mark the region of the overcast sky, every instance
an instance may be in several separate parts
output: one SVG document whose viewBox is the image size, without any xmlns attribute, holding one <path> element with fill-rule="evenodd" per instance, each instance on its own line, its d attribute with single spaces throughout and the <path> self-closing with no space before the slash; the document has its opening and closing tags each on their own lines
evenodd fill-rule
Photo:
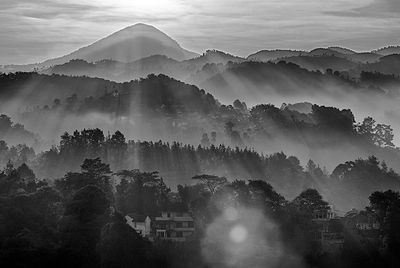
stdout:
<svg viewBox="0 0 400 268">
<path fill-rule="evenodd" d="M 339 45 L 362 51 L 369 50 L 389 45 L 400 45 L 400 0 L 186 0 L 32 0 L 0 0 L 0 64 L 38 62 L 50 58 L 67 54 L 80 47 L 87 45 L 120 29 L 139 22 L 150 24 L 165 32 L 180 43 L 183 47 L 200 53 L 210 48 L 214 48 L 242 56 L 246 56 L 261 49 L 287 48 L 296 49 L 310 49 L 322 46 Z"/>
</svg>

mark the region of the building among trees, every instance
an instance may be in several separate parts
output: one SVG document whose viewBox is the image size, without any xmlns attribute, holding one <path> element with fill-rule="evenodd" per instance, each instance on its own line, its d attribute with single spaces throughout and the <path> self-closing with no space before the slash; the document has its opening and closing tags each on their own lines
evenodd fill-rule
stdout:
<svg viewBox="0 0 400 268">
<path fill-rule="evenodd" d="M 162 212 L 160 216 L 155 218 L 154 230 L 156 239 L 173 241 L 180 242 L 185 242 L 191 236 L 192 236 L 195 230 L 194 225 L 194 221 L 192 217 L 189 213 L 185 212 Z"/>
<path fill-rule="evenodd" d="M 332 206 L 328 206 L 314 210 L 313 217 L 313 221 L 315 224 L 316 229 L 315 236 L 316 241 L 320 244 L 322 250 L 329 252 L 338 252 L 343 247 L 344 241 L 344 231 L 342 223 L 340 218 L 334 210 Z"/>
<path fill-rule="evenodd" d="M 127 215 L 126 214 L 125 218 L 128 225 L 134 229 L 137 233 L 143 237 L 150 237 L 151 233 L 151 217 L 142 215 L 131 213 Z"/>
</svg>

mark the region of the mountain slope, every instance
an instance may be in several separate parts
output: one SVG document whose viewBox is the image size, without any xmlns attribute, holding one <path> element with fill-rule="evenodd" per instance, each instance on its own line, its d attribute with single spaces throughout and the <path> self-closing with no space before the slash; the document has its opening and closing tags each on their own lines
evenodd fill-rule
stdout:
<svg viewBox="0 0 400 268">
<path fill-rule="evenodd" d="M 247 57 L 248 60 L 264 62 L 272 61 L 288 57 L 306 55 L 309 53 L 305 51 L 285 50 L 263 50 L 256 53 L 252 54 Z"/>
<path fill-rule="evenodd" d="M 40 72 L 44 74 L 56 74 L 72 76 L 84 76 L 101 78 L 118 82 L 124 82 L 146 77 L 150 74 L 164 74 L 175 77 L 175 74 L 179 74 L 181 69 L 181 63 L 175 60 L 162 55 L 154 55 L 128 63 L 110 60 L 104 60 L 92 63 L 82 60 L 72 60 L 64 64 L 56 65 Z"/>
<path fill-rule="evenodd" d="M 387 56 L 393 54 L 400 54 L 400 46 L 390 46 L 383 48 L 373 51 L 373 53 L 379 54 L 385 56 Z"/>
<path fill-rule="evenodd" d="M 359 53 L 348 55 L 346 55 L 346 58 L 349 60 L 360 63 L 365 63 L 374 62 L 378 60 L 382 55 L 374 53 L 366 52 L 364 53 Z"/>
<path fill-rule="evenodd" d="M 398 54 L 392 54 L 394 55 L 390 55 L 382 57 L 378 60 L 378 61 L 362 65 L 357 69 L 360 71 L 377 72 L 385 74 L 393 75 L 398 76 L 400 75 L 400 55 Z"/>
<path fill-rule="evenodd" d="M 181 60 L 189 59 L 197 56 L 197 54 L 184 49 L 174 40 L 159 30 L 152 26 L 143 24 L 137 24 L 126 28 L 96 42 L 86 47 L 84 47 L 72 53 L 62 57 L 46 61 L 39 65 L 44 66 L 51 66 L 65 63 L 75 59 L 79 59 L 91 62 L 95 62 L 106 59 L 123 62 L 130 62 L 154 55 L 164 55 L 172 59 Z"/>
<path fill-rule="evenodd" d="M 293 63 L 287 63 L 283 61 L 277 63 L 248 62 L 237 64 L 233 64 L 220 73 L 198 85 L 208 91 L 216 97 L 226 103 L 232 103 L 236 98 L 251 104 L 270 101 L 277 96 L 284 97 L 284 99 L 292 97 L 295 98 L 309 98 L 317 96 L 329 96 L 329 98 L 336 98 L 343 94 L 346 95 L 350 92 L 360 92 L 364 91 L 355 84 L 351 82 L 332 75 L 325 75 L 320 72 L 312 72 Z"/>
<path fill-rule="evenodd" d="M 308 70 L 320 70 L 321 72 L 325 72 L 325 70 L 329 68 L 335 70 L 342 71 L 350 69 L 356 67 L 356 63 L 341 57 L 337 57 L 332 55 L 327 56 L 323 55 L 324 56 L 300 56 L 288 57 L 282 60 L 296 64 Z"/>
<path fill-rule="evenodd" d="M 330 47 L 327 49 L 338 52 L 345 55 L 349 55 L 356 54 L 356 52 L 350 49 L 336 46 L 332 47 Z"/>
<path fill-rule="evenodd" d="M 198 65 L 203 66 L 208 63 L 220 63 L 225 64 L 229 62 L 229 61 L 234 62 L 241 62 L 245 61 L 245 59 L 240 57 L 229 54 L 222 51 L 214 50 L 208 50 L 200 56 L 196 58 L 191 59 L 185 62 L 188 64 Z"/>
<path fill-rule="evenodd" d="M 73 76 L 82 76 L 97 77 L 111 80 L 119 82 L 123 82 L 146 77 L 150 74 L 164 74 L 181 80 L 190 81 L 192 76 L 196 75 L 203 70 L 203 67 L 211 65 L 220 64 L 224 65 L 230 62 L 241 62 L 245 59 L 219 51 L 213 50 L 209 50 L 200 56 L 188 60 L 178 61 L 163 55 L 155 55 L 147 57 L 128 63 L 111 60 L 104 60 L 92 63 L 82 60 L 72 60 L 64 64 L 54 66 L 50 68 L 43 70 L 42 73 L 47 74 L 61 74 Z"/>
</svg>

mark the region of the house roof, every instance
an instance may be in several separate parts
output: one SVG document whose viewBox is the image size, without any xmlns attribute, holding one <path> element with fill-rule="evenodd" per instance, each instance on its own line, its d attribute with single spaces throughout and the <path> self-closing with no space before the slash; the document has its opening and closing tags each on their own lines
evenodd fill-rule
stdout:
<svg viewBox="0 0 400 268">
<path fill-rule="evenodd" d="M 147 216 L 140 214 L 130 213 L 126 215 L 130 217 L 134 220 L 132 221 L 139 222 L 145 222 L 145 221 L 147 217 Z"/>
<path fill-rule="evenodd" d="M 351 210 L 344 215 L 344 217 L 349 218 L 357 216 L 360 212 L 358 210 L 354 209 Z"/>
</svg>

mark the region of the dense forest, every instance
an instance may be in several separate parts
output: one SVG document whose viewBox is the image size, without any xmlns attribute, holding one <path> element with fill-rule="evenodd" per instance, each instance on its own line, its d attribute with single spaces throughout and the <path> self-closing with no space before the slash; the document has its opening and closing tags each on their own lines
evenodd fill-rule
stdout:
<svg viewBox="0 0 400 268">
<path fill-rule="evenodd" d="M 176 141 L 197 146 L 205 133 L 210 140 L 212 132 L 217 135 L 215 145 L 224 144 L 231 147 L 248 148 L 256 148 L 257 152 L 271 154 L 278 151 L 297 156 L 304 164 L 309 158 L 318 159 L 318 164 L 325 166 L 331 171 L 340 163 L 361 157 L 365 158 L 374 154 L 396 170 L 400 154 L 394 146 L 396 138 L 390 125 L 381 123 L 368 116 L 358 122 L 350 109 L 341 109 L 326 105 L 303 104 L 301 110 L 296 109 L 299 105 L 283 104 L 280 108 L 272 104 L 260 104 L 250 107 L 242 101 L 236 100 L 232 105 L 222 104 L 211 95 L 203 90 L 163 75 L 151 75 L 145 79 L 137 80 L 121 84 L 104 80 L 89 78 L 78 78 L 54 75 L 52 76 L 20 73 L 3 75 L 0 80 L 1 87 L 0 94 L 8 104 L 3 109 L 16 121 L 21 123 L 32 132 L 41 135 L 42 144 L 22 139 L 18 142 L 5 139 L 9 144 L 27 143 L 39 151 L 48 148 L 59 141 L 59 137 L 66 131 L 72 132 L 76 129 L 99 128 L 107 132 L 114 132 L 119 129 L 129 138 L 152 141 L 164 140 L 170 142 Z M 47 97 L 35 102 L 39 95 L 28 92 L 38 92 Z M 14 102 L 28 109 L 15 109 Z M 22 100 L 17 97 L 21 95 L 27 96 Z M 29 103 L 38 103 L 34 107 Z"/>
<path fill-rule="evenodd" d="M 311 187 L 319 190 L 327 200 L 333 203 L 339 209 L 344 212 L 353 208 L 364 208 L 367 196 L 375 190 L 400 189 L 400 176 L 384 162 L 371 155 L 368 159 L 358 159 L 339 164 L 330 174 L 325 167 L 321 167 L 311 159 L 303 167 L 296 156 L 288 156 L 282 152 L 267 155 L 259 154 L 255 150 L 244 148 L 232 148 L 216 144 L 215 136 L 211 135 L 210 139 L 204 134 L 201 145 L 196 147 L 192 145 L 186 145 L 176 142 L 171 143 L 159 141 L 155 142 L 126 140 L 125 136 L 119 131 L 106 135 L 99 129 L 87 129 L 70 133 L 64 133 L 58 146 L 54 146 L 49 150 L 36 155 L 33 149 L 25 145 L 9 146 L 2 140 L 0 164 L 4 166 L 10 161 L 16 165 L 28 164 L 39 177 L 52 181 L 70 171 L 79 171 L 81 163 L 86 159 L 99 158 L 110 166 L 114 170 L 129 169 L 137 169 L 148 172 L 157 170 L 170 187 L 175 187 L 179 184 L 190 184 L 190 178 L 197 174 L 213 174 L 233 180 L 243 178 L 262 180 L 268 181 L 279 192 L 288 198 L 293 198 L 303 190 Z"/>
<path fill-rule="evenodd" d="M 345 221 L 338 221 L 332 228 L 344 234 L 345 243 L 341 251 L 325 252 L 311 236 L 317 227 L 313 220 L 313 211 L 325 208 L 329 205 L 316 189 L 306 189 L 292 199 L 285 199 L 267 181 L 254 179 L 228 181 L 223 177 L 203 175 L 193 177 L 193 183 L 178 186 L 176 192 L 171 190 L 157 172 L 142 172 L 137 169 L 114 171 L 99 158 L 83 160 L 78 171 L 66 173 L 63 177 L 50 181 L 39 179 L 25 163 L 16 168 L 10 161 L 0 174 L 0 234 L 1 240 L 0 263 L 5 267 L 42 267 L 47 266 L 72 267 L 210 267 L 209 263 L 224 265 L 231 259 L 238 265 L 243 262 L 257 266 L 290 267 L 296 266 L 313 267 L 396 267 L 400 260 L 397 254 L 400 244 L 397 228 L 400 217 L 400 196 L 398 192 L 388 191 L 370 193 L 368 206 L 363 213 L 377 219 L 380 227 L 378 236 L 373 240 L 349 226 Z M 154 215 L 169 209 L 179 211 L 190 210 L 195 220 L 197 234 L 189 241 L 182 243 L 159 241 L 151 243 L 145 240 L 126 224 L 123 215 L 132 212 Z M 356 179 L 359 170 L 373 170 L 397 180 L 399 176 L 392 171 L 387 171 L 383 163 L 381 167 L 375 158 L 343 164 L 331 176 L 338 176 L 343 181 Z M 253 235 L 249 234 L 250 244 L 260 246 L 249 252 L 240 248 L 234 251 L 223 245 L 226 233 L 223 228 L 236 223 L 255 229 Z M 310 162 L 305 173 L 309 176 L 321 176 L 322 171 Z M 267 160 L 272 162 L 277 156 Z M 282 170 L 276 166 L 275 171 Z"/>
</svg>

